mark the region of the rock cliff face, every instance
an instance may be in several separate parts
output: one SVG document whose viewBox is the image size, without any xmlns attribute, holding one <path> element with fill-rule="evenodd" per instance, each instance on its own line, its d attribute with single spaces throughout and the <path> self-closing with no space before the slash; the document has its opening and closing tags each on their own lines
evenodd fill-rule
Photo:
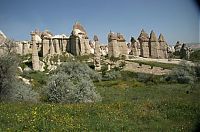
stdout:
<svg viewBox="0 0 200 132">
<path fill-rule="evenodd" d="M 161 34 L 159 35 L 159 39 L 157 39 L 156 35 L 152 30 L 149 37 L 147 33 L 142 29 L 137 41 L 133 36 L 131 39 L 131 43 L 129 47 L 129 53 L 130 55 L 139 56 L 147 58 L 153 58 L 164 59 L 168 58 L 168 53 L 169 47 L 165 40 L 163 35 Z"/>
<path fill-rule="evenodd" d="M 160 48 L 158 40 L 155 33 L 152 31 L 151 31 L 150 35 L 149 48 L 150 48 L 149 51 L 150 54 L 149 54 L 151 58 L 159 58 L 159 50 Z"/>
<path fill-rule="evenodd" d="M 119 33 L 115 34 L 117 33 L 110 32 L 108 35 L 108 56 L 111 57 L 111 56 L 116 57 L 120 57 L 122 55 L 127 55 L 128 53 L 128 48 L 126 44 L 126 40 L 125 40 L 123 35 Z"/>
<path fill-rule="evenodd" d="M 147 33 L 142 29 L 142 30 L 138 38 L 139 42 L 140 42 L 140 46 L 141 52 L 140 56 L 143 57 L 147 58 L 151 56 L 150 55 L 149 50 L 150 52 L 149 48 L 150 50 L 149 43 L 149 37 Z"/>
<path fill-rule="evenodd" d="M 32 66 L 33 70 L 37 71 L 40 70 L 40 66 L 39 61 L 38 51 L 36 41 L 36 35 L 33 31 L 31 34 L 32 46 Z"/>
<path fill-rule="evenodd" d="M 168 45 L 165 40 L 163 35 L 161 33 L 159 36 L 158 42 L 159 40 L 159 48 L 160 46 L 159 51 L 159 58 L 163 59 L 168 58 Z"/>
<path fill-rule="evenodd" d="M 97 36 L 95 34 L 94 38 L 95 44 L 94 57 L 94 62 L 95 70 L 101 70 L 101 61 L 100 63 L 101 59 L 100 61 L 101 54 L 100 51 L 100 46 L 99 41 Z"/>
<path fill-rule="evenodd" d="M 68 48 L 68 52 L 69 52 L 76 56 L 79 55 L 89 55 L 91 52 L 91 48 L 89 44 L 89 40 L 86 32 L 82 25 L 79 23 L 75 23 L 73 27 L 73 29 L 71 35 L 69 39 L 69 47 L 71 48 Z"/>
</svg>

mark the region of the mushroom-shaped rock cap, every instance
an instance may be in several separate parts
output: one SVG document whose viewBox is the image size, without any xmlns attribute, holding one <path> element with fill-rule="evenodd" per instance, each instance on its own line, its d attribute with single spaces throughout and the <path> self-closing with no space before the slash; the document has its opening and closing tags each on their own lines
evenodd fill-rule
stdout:
<svg viewBox="0 0 200 132">
<path fill-rule="evenodd" d="M 94 40 L 95 41 L 99 41 L 98 37 L 96 36 L 98 35 L 94 35 L 93 41 Z"/>
<path fill-rule="evenodd" d="M 124 36 L 120 33 L 117 33 L 117 40 L 120 41 L 124 42 L 125 40 Z"/>
<path fill-rule="evenodd" d="M 86 31 L 83 27 L 79 22 L 76 22 L 73 26 L 73 30 L 77 29 L 80 30 L 80 31 L 85 33 L 86 35 Z"/>
<path fill-rule="evenodd" d="M 159 40 L 158 38 L 159 42 L 165 42 L 164 36 L 161 34 L 159 36 Z"/>
<path fill-rule="evenodd" d="M 131 37 L 131 42 L 134 43 L 136 42 L 136 39 L 133 37 Z"/>
<path fill-rule="evenodd" d="M 117 40 L 117 35 L 115 33 L 111 32 L 108 34 L 108 39 L 109 41 L 113 40 Z"/>
<path fill-rule="evenodd" d="M 150 34 L 150 41 L 153 42 L 159 41 L 158 40 L 155 33 L 154 34 L 153 29 Z"/>
<path fill-rule="evenodd" d="M 146 41 L 149 41 L 149 37 L 147 33 L 142 29 L 142 30 L 138 38 L 138 40 L 144 41 L 148 42 Z"/>
</svg>

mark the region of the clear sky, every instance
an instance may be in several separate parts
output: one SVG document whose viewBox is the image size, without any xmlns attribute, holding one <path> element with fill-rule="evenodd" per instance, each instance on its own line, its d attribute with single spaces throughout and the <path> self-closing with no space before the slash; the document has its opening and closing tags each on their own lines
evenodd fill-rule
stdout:
<svg viewBox="0 0 200 132">
<path fill-rule="evenodd" d="M 99 38 L 102 43 L 107 43 L 107 36 L 110 31 L 123 33 L 127 41 L 130 41 L 130 37 L 133 36 L 137 38 L 142 28 L 149 34 L 152 29 L 158 36 L 161 32 L 169 44 L 174 44 L 178 39 L 182 42 L 199 42 L 199 24 L 200 17 L 198 7 L 193 0 L 0 0 L 0 29 L 9 37 L 16 40 L 30 40 L 30 32 L 38 28 L 43 31 L 43 30 L 47 29 L 55 34 L 63 34 L 70 35 L 74 22 L 79 21 L 85 28 L 91 40 L 94 34 L 98 35 Z"/>
</svg>

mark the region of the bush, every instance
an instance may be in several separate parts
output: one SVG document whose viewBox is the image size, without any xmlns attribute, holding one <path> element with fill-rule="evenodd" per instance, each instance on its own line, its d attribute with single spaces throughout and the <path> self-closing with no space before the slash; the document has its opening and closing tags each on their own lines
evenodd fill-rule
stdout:
<svg viewBox="0 0 200 132">
<path fill-rule="evenodd" d="M 195 71 L 195 74 L 198 80 L 200 79 L 200 63 L 196 63 L 194 67 Z"/>
<path fill-rule="evenodd" d="M 37 102 L 39 98 L 39 94 L 34 91 L 31 87 L 30 85 L 26 85 L 25 83 L 21 81 L 18 81 L 14 83 L 15 87 L 15 88 L 10 89 L 9 94 L 10 92 L 10 96 L 7 99 L 10 101 L 15 101 L 13 102 L 18 101 L 33 102 Z"/>
<path fill-rule="evenodd" d="M 195 51 L 190 54 L 190 58 L 189 58 L 191 61 L 198 62 L 200 61 L 200 50 L 197 50 Z"/>
<path fill-rule="evenodd" d="M 101 79 L 101 75 L 95 71 L 90 68 L 87 64 L 73 61 L 74 62 L 69 62 L 63 63 L 54 71 L 52 72 L 55 73 L 63 73 L 63 72 L 69 75 L 72 75 L 77 78 L 81 75 L 82 76 L 84 76 L 93 80 L 94 81 L 100 81 Z"/>
<path fill-rule="evenodd" d="M 154 82 L 154 75 L 153 74 L 139 73 L 137 75 L 137 80 L 140 82 L 144 82 L 145 83 L 150 82 Z"/>
<path fill-rule="evenodd" d="M 79 62 L 67 62 L 69 63 L 64 63 L 59 66 L 53 73 L 50 77 L 44 92 L 47 100 L 48 101 L 56 103 L 78 103 L 85 102 L 83 103 L 90 102 L 96 102 L 101 101 L 101 99 L 100 95 L 96 93 L 95 88 L 95 87 L 92 80 L 96 80 L 96 76 L 97 74 L 93 71 L 85 64 L 83 64 Z"/>
<path fill-rule="evenodd" d="M 27 101 L 36 102 L 38 98 L 38 94 L 31 89 L 31 87 L 26 85 L 22 82 L 16 79 L 16 72 L 18 65 L 18 60 L 14 54 L 7 54 L 0 57 L 0 95 L 0 100 L 3 101 Z"/>
<path fill-rule="evenodd" d="M 176 82 L 181 83 L 187 83 L 185 84 L 193 83 L 195 80 L 195 73 L 194 68 L 184 61 L 182 62 L 181 62 L 180 66 L 177 67 L 172 69 L 172 70 L 166 79 L 168 81 Z"/>
<path fill-rule="evenodd" d="M 121 74 L 120 71 L 113 70 L 111 71 L 105 72 L 105 74 L 103 76 L 103 80 L 106 81 L 111 80 L 115 80 L 121 78 Z"/>
</svg>

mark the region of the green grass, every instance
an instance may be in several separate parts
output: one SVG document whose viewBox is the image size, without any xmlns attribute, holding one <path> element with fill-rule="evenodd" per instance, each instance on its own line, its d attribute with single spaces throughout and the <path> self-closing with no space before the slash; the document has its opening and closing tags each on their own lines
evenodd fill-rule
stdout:
<svg viewBox="0 0 200 132">
<path fill-rule="evenodd" d="M 0 131 L 190 131 L 194 130 L 200 111 L 200 101 L 199 99 L 200 89 L 199 85 L 192 86 L 187 84 L 168 84 L 148 85 L 138 82 L 133 79 L 132 81 L 121 80 L 105 81 L 95 83 L 97 90 L 103 98 L 102 103 L 74 104 L 53 104 L 41 103 L 37 104 L 21 103 L 0 103 Z"/>
<path fill-rule="evenodd" d="M 131 62 L 133 62 L 141 64 L 153 66 L 158 67 L 160 67 L 164 69 L 174 69 L 172 68 L 177 67 L 177 64 L 164 63 L 151 61 L 145 61 L 135 60 L 131 60 Z"/>
<path fill-rule="evenodd" d="M 93 58 L 93 55 L 91 54 L 89 55 L 85 55 L 79 56 L 75 56 L 75 59 L 82 62 L 82 61 L 86 61 L 90 58 Z"/>
<path fill-rule="evenodd" d="M 35 71 L 31 71 L 29 72 L 25 72 L 22 74 L 20 75 L 23 77 L 32 81 L 33 82 L 31 82 L 33 87 L 37 89 L 39 89 L 44 85 L 46 84 L 46 79 L 47 81 L 48 76 L 45 72 Z"/>
<path fill-rule="evenodd" d="M 162 76 L 153 76 L 153 82 L 148 82 L 146 83 L 138 81 L 138 75 L 139 74 L 127 71 L 121 71 L 121 75 L 122 77 L 117 80 L 107 81 L 95 82 L 96 89 L 102 97 L 102 102 L 98 103 L 78 104 L 52 104 L 41 102 L 37 104 L 25 103 L 0 103 L 0 131 L 194 131 L 200 116 L 200 101 L 199 97 L 200 93 L 200 84 L 195 84 L 191 85 L 187 84 L 177 84 L 175 83 L 169 84 L 159 81 Z M 28 72 L 22 76 L 34 80 L 33 84 L 35 89 L 43 86 L 46 82 L 48 76 L 42 72 Z"/>
</svg>

